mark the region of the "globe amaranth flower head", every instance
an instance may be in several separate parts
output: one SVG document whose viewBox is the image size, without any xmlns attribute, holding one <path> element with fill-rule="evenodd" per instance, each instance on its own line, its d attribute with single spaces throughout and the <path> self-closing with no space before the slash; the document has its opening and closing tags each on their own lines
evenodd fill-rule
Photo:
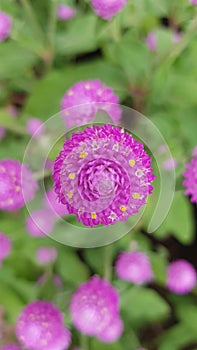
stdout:
<svg viewBox="0 0 197 350">
<path fill-rule="evenodd" d="M 151 159 L 144 150 L 143 144 L 137 141 L 129 134 L 117 127 L 107 124 L 108 125 L 88 127 L 84 131 L 73 134 L 71 139 L 65 141 L 63 148 L 55 162 L 53 175 L 54 179 L 55 190 L 61 202 L 66 205 L 68 212 L 77 216 L 78 221 L 82 222 L 84 225 L 92 227 L 101 224 L 108 225 L 127 220 L 129 217 L 138 212 L 141 206 L 145 204 L 148 196 L 152 191 L 151 183 L 154 178 L 150 165 Z"/>
<path fill-rule="evenodd" d="M 51 263 L 52 263 L 56 260 L 57 256 L 57 252 L 56 248 L 52 247 L 41 247 L 37 250 L 36 255 L 37 259 L 40 264 L 45 265 Z"/>
<path fill-rule="evenodd" d="M 193 157 L 190 163 L 186 163 L 185 166 L 186 170 L 183 173 L 184 178 L 183 185 L 186 189 L 185 191 L 185 195 L 191 196 L 191 202 L 193 203 L 197 203 L 197 159 L 196 146 L 193 151 Z"/>
<path fill-rule="evenodd" d="M 182 259 L 171 263 L 168 267 L 167 272 L 167 279 L 166 284 L 169 290 L 177 294 L 186 294 L 188 293 L 196 286 L 197 282 L 197 276 L 196 272 L 194 268 L 188 261 Z"/>
<path fill-rule="evenodd" d="M 34 180 L 32 171 L 31 171 L 26 164 L 22 164 L 18 161 L 10 159 L 7 159 L 0 161 L 0 210 L 4 210 L 11 211 L 22 208 L 26 204 L 24 203 L 33 199 L 36 191 L 38 188 L 37 182 Z"/>
<path fill-rule="evenodd" d="M 13 343 L 5 346 L 2 346 L 4 347 L 0 350 L 22 350 L 21 347 L 18 347 L 20 346 L 14 343 Z"/>
<path fill-rule="evenodd" d="M 10 33 L 12 25 L 12 19 L 8 14 L 1 11 L 0 12 L 0 42 L 6 40 Z"/>
<path fill-rule="evenodd" d="M 113 120 L 114 124 L 118 124 L 121 118 L 121 110 L 119 106 L 119 98 L 114 94 L 113 90 L 105 85 L 99 80 L 88 80 L 78 82 L 69 89 L 65 94 L 62 100 L 61 104 L 62 112 L 62 116 L 64 119 L 67 127 L 78 126 L 89 123 L 95 116 L 99 109 L 101 109 L 108 113 L 108 114 Z M 71 108 L 75 106 L 75 108 Z"/>
<path fill-rule="evenodd" d="M 61 20 L 69 20 L 76 16 L 76 10 L 73 8 L 69 6 L 64 4 L 60 4 L 57 8 L 57 17 Z"/>
<path fill-rule="evenodd" d="M 8 237 L 2 232 L 0 232 L 0 264 L 1 266 L 1 262 L 9 255 L 12 248 L 12 242 L 9 237 Z"/>
<path fill-rule="evenodd" d="M 127 252 L 122 252 L 119 256 L 116 262 L 115 269 L 117 274 L 119 278 L 133 283 L 136 284 L 140 284 L 147 283 L 153 280 L 153 275 L 152 268 L 150 263 L 149 258 L 145 253 L 138 251 L 131 251 Z"/>
<path fill-rule="evenodd" d="M 90 280 L 80 285 L 76 292 L 72 296 L 69 308 L 70 310 L 71 318 L 74 325 L 79 331 L 85 334 L 90 336 L 94 336 L 98 338 L 104 342 L 111 342 L 116 340 L 120 337 L 123 328 L 122 323 L 120 319 L 119 312 L 119 297 L 118 292 L 106 279 L 102 279 L 98 276 L 93 276 Z"/>
<path fill-rule="evenodd" d="M 30 350 L 64 350 L 68 348 L 70 343 L 71 337 L 70 331 L 68 329 L 63 323 L 63 317 L 61 313 L 53 303 L 46 301 L 34 301 L 26 306 L 20 314 L 16 324 L 16 334 L 18 339 L 24 347 L 28 348 Z"/>
<path fill-rule="evenodd" d="M 125 6 L 127 2 L 127 0 L 92 0 L 92 4 L 93 10 L 98 16 L 106 20 L 110 21 L 112 18 L 114 16 L 122 10 Z"/>
</svg>

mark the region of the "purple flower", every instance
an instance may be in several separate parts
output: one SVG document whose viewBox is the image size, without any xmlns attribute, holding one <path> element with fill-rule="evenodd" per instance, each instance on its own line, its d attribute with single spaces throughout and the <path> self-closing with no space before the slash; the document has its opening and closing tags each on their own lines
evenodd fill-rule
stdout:
<svg viewBox="0 0 197 350">
<path fill-rule="evenodd" d="M 26 221 L 26 228 L 29 234 L 33 236 L 43 236 L 51 233 L 54 227 L 54 225 L 55 221 L 53 216 L 51 216 L 51 214 L 49 210 L 43 209 L 40 209 L 33 211 Z"/>
<path fill-rule="evenodd" d="M 154 52 L 155 51 L 157 50 L 157 34 L 154 32 L 149 32 L 146 38 L 146 44 L 149 49 Z"/>
<path fill-rule="evenodd" d="M 35 193 L 38 188 L 37 182 L 34 180 L 32 171 L 28 167 L 26 164 L 22 164 L 18 161 L 10 159 L 7 159 L 0 161 L 0 210 L 4 210 L 11 211 L 22 208 L 26 204 L 24 203 L 34 199 Z"/>
<path fill-rule="evenodd" d="M 151 183 L 154 178 L 150 165 L 151 159 L 144 150 L 143 145 L 137 141 L 129 134 L 118 128 L 111 125 L 95 126 L 72 135 L 71 139 L 65 141 L 63 149 L 55 161 L 53 178 L 54 176 L 55 189 L 60 201 L 64 204 L 70 214 L 75 214 L 84 225 L 92 227 L 101 224 L 107 225 L 114 224 L 119 221 L 123 222 L 131 216 L 139 211 L 140 207 L 144 205 L 148 196 L 152 191 Z"/>
<path fill-rule="evenodd" d="M 103 342 L 106 343 L 111 343 L 117 341 L 121 336 L 124 328 L 122 320 L 118 317 L 117 317 L 112 320 L 112 321 L 108 326 L 98 333 L 97 338 Z"/>
<path fill-rule="evenodd" d="M 98 16 L 106 20 L 110 21 L 112 18 L 114 16 L 122 10 L 125 6 L 127 2 L 127 0 L 92 0 L 92 4 L 93 10 Z"/>
<path fill-rule="evenodd" d="M 27 131 L 30 135 L 35 137 L 39 137 L 43 134 L 44 130 L 44 126 L 42 122 L 39 119 L 35 118 L 29 118 L 27 122 L 27 127 L 26 125 Z"/>
<path fill-rule="evenodd" d="M 68 20 L 74 18 L 76 14 L 76 10 L 73 8 L 69 6 L 62 4 L 60 4 L 57 9 L 57 17 L 61 20 Z"/>
<path fill-rule="evenodd" d="M 178 43 L 181 39 L 182 37 L 182 33 L 180 32 L 174 32 L 173 34 L 173 38 L 172 39 L 174 43 Z"/>
<path fill-rule="evenodd" d="M 153 278 L 153 274 L 150 262 L 148 257 L 145 253 L 138 251 L 133 251 L 128 252 L 122 252 L 117 259 L 115 269 L 117 274 L 119 278 L 133 283 L 136 284 L 141 284 L 150 282 Z"/>
<path fill-rule="evenodd" d="M 0 12 L 0 41 L 4 41 L 9 36 L 11 29 L 12 23 L 12 19 L 8 14 L 1 11 Z"/>
<path fill-rule="evenodd" d="M 186 294 L 190 292 L 196 285 L 197 281 L 197 275 L 195 270 L 193 266 L 188 262 L 187 261 L 182 259 L 183 260 L 178 260 L 169 264 L 167 271 L 167 280 L 166 284 L 169 290 L 177 294 Z"/>
<path fill-rule="evenodd" d="M 197 0 L 189 0 L 191 4 L 196 5 L 197 5 Z"/>
<path fill-rule="evenodd" d="M 46 193 L 45 200 L 44 199 L 44 204 L 46 208 L 47 209 L 56 217 L 61 217 L 66 215 L 67 213 L 68 215 L 66 208 L 63 204 L 59 202 L 56 194 L 53 189 L 49 189 Z"/>
<path fill-rule="evenodd" d="M 185 166 L 186 170 L 183 173 L 184 178 L 183 185 L 186 189 L 185 191 L 185 195 L 191 196 L 191 202 L 193 203 L 197 203 L 197 157 L 196 146 L 193 151 L 193 157 L 190 163 L 186 163 Z"/>
<path fill-rule="evenodd" d="M 168 159 L 163 162 L 163 166 L 164 170 L 169 171 L 170 171 L 176 168 L 176 167 L 178 163 L 176 159 L 175 158 L 172 158 Z"/>
<path fill-rule="evenodd" d="M 0 264 L 1 266 L 1 262 L 9 255 L 12 248 L 12 243 L 10 239 L 2 232 L 0 232 Z"/>
<path fill-rule="evenodd" d="M 72 321 L 75 327 L 81 332 L 90 336 L 94 336 L 104 340 L 107 339 L 107 342 L 114 337 L 114 339 L 117 338 L 117 334 L 121 334 L 122 330 L 121 326 L 113 323 L 113 321 L 119 319 L 119 296 L 117 290 L 106 280 L 102 279 L 98 276 L 94 276 L 88 281 L 79 286 L 79 287 L 72 297 L 70 305 L 70 312 Z M 115 330 L 110 333 L 111 324 Z"/>
<path fill-rule="evenodd" d="M 89 123 L 95 116 L 99 109 L 106 111 L 112 119 L 115 124 L 119 123 L 121 116 L 121 110 L 119 106 L 119 98 L 114 94 L 113 90 L 105 85 L 99 80 L 89 80 L 85 81 L 81 81 L 72 86 L 66 93 L 63 98 L 61 103 L 62 111 L 62 116 L 64 119 L 67 127 L 69 128 L 73 126 L 76 126 Z M 71 109 L 75 106 L 78 106 L 78 108 Z"/>
<path fill-rule="evenodd" d="M 4 138 L 6 136 L 6 132 L 5 128 L 4 128 L 0 126 L 0 140 Z"/>
<path fill-rule="evenodd" d="M 37 259 L 40 264 L 45 265 L 51 263 L 55 261 L 57 257 L 57 250 L 55 248 L 51 247 L 40 247 L 37 251 L 36 255 Z"/>
<path fill-rule="evenodd" d="M 34 301 L 26 306 L 23 310 L 19 316 L 16 326 L 16 334 L 19 341 L 26 347 L 31 350 L 64 350 L 68 348 L 70 343 L 71 337 L 70 331 L 64 326 L 63 321 L 63 317 L 61 313 L 54 304 L 46 301 Z"/>
<path fill-rule="evenodd" d="M 3 346 L 2 350 L 22 350 L 17 344 L 13 343 L 5 346 Z"/>
</svg>

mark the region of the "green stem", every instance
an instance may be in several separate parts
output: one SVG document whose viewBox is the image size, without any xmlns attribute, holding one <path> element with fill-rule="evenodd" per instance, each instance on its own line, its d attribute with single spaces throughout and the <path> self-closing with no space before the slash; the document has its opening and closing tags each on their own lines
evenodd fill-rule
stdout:
<svg viewBox="0 0 197 350">
<path fill-rule="evenodd" d="M 89 348 L 89 338 L 85 335 L 81 333 L 80 341 L 81 349 L 84 350 L 88 350 Z"/>
<path fill-rule="evenodd" d="M 110 281 L 112 277 L 112 245 L 108 245 L 103 248 L 104 250 L 104 278 L 109 280 Z"/>
<path fill-rule="evenodd" d="M 36 36 L 42 38 L 43 38 L 43 33 L 41 28 L 37 20 L 31 4 L 29 0 L 21 0 L 22 4 L 24 7 L 28 17 L 29 17 L 29 22 L 30 20 L 31 24 Z"/>
</svg>

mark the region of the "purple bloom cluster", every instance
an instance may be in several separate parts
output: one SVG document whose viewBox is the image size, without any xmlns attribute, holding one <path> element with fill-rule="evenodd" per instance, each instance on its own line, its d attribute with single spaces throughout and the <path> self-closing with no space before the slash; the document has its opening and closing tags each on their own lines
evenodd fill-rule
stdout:
<svg viewBox="0 0 197 350">
<path fill-rule="evenodd" d="M 61 20 L 68 20 L 74 18 L 76 14 L 76 10 L 73 8 L 69 6 L 62 4 L 60 4 L 57 9 L 57 17 Z"/>
<path fill-rule="evenodd" d="M 27 305 L 23 310 L 19 316 L 16 326 L 16 334 L 18 339 L 24 346 L 30 350 L 64 350 L 68 348 L 70 343 L 71 337 L 70 331 L 64 326 L 63 321 L 63 317 L 61 313 L 54 304 L 46 301 L 36 301 Z"/>
<path fill-rule="evenodd" d="M 112 18 L 114 16 L 122 10 L 125 6 L 127 2 L 127 0 L 92 0 L 92 6 L 95 13 L 100 17 L 106 20 L 110 21 Z"/>
<path fill-rule="evenodd" d="M 139 210 L 146 202 L 147 197 L 151 193 L 153 188 L 151 184 L 154 178 L 150 165 L 151 159 L 144 150 L 143 144 L 137 141 L 129 134 L 117 127 L 111 125 L 95 126 L 72 135 L 71 139 L 65 141 L 63 149 L 55 161 L 53 178 L 54 177 L 55 190 L 58 195 L 59 199 L 66 207 L 70 214 L 75 214 L 84 225 L 92 227 L 101 224 L 107 225 L 125 221 Z"/>
<path fill-rule="evenodd" d="M 191 202 L 193 203 L 197 203 L 197 157 L 196 146 L 193 151 L 193 157 L 190 163 L 185 164 L 186 169 L 183 173 L 184 178 L 183 185 L 185 188 L 186 186 L 185 194 L 189 196 L 191 196 Z"/>
<path fill-rule="evenodd" d="M 106 280 L 102 279 L 98 276 L 94 276 L 88 281 L 79 286 L 78 290 L 73 295 L 70 304 L 70 310 L 72 322 L 79 331 L 87 335 L 96 337 L 102 341 L 108 343 L 116 341 L 121 335 L 123 328 L 123 324 L 119 314 L 119 298 L 117 290 Z"/>
<path fill-rule="evenodd" d="M 12 243 L 10 239 L 2 232 L 0 232 L 0 266 L 2 262 L 7 256 L 8 256 L 10 252 L 12 247 Z"/>
<path fill-rule="evenodd" d="M 10 33 L 12 25 L 12 19 L 8 14 L 1 11 L 0 12 L 0 41 L 2 41 L 6 40 Z"/>
<path fill-rule="evenodd" d="M 101 109 L 108 113 L 108 114 L 112 119 L 115 124 L 119 123 L 121 116 L 121 110 L 119 106 L 119 98 L 114 94 L 113 90 L 105 85 L 99 80 L 88 80 L 84 81 L 78 82 L 69 89 L 64 96 L 61 103 L 62 111 L 62 116 L 64 119 L 67 127 L 77 126 L 89 123 L 95 116 L 98 110 Z M 69 109 L 75 106 L 79 108 Z"/>
<path fill-rule="evenodd" d="M 166 283 L 169 290 L 177 294 L 181 294 L 181 295 L 189 293 L 196 285 L 197 283 L 197 275 L 195 270 L 193 266 L 187 261 L 182 259 L 171 263 L 168 267 L 167 274 L 167 281 Z"/>
<path fill-rule="evenodd" d="M 36 191 L 38 188 L 37 182 L 33 179 L 33 175 L 31 171 L 28 166 L 17 161 L 10 159 L 7 159 L 0 161 L 0 210 L 12 211 L 23 207 L 26 202 L 33 199 Z"/>
<path fill-rule="evenodd" d="M 21 349 L 17 344 L 13 343 L 5 346 L 3 346 L 2 350 L 21 350 Z"/>
<path fill-rule="evenodd" d="M 55 221 L 49 210 L 43 209 L 40 209 L 33 211 L 27 219 L 26 222 L 26 228 L 28 232 L 31 236 L 40 237 L 44 236 L 46 234 L 50 234 L 52 231 L 53 230 Z"/>
<path fill-rule="evenodd" d="M 45 265 L 51 263 L 55 261 L 57 257 L 57 250 L 53 247 L 40 247 L 37 251 L 36 255 L 37 259 L 40 264 Z"/>
<path fill-rule="evenodd" d="M 145 253 L 137 251 L 131 251 L 129 252 L 122 252 L 119 256 L 116 262 L 116 272 L 119 278 L 124 280 L 129 281 L 135 284 L 141 284 L 150 282 L 153 278 L 153 274 L 150 262 L 148 257 Z"/>
</svg>

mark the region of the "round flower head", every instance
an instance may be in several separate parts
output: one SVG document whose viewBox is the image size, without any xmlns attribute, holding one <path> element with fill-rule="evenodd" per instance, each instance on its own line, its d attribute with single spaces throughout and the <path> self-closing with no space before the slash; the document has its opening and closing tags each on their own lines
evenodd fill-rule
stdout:
<svg viewBox="0 0 197 350">
<path fill-rule="evenodd" d="M 10 253 L 12 247 L 12 243 L 11 241 L 4 233 L 0 232 L 0 264 L 1 266 L 1 261 L 5 259 Z"/>
<path fill-rule="evenodd" d="M 53 284 L 57 287 L 62 287 L 63 285 L 63 283 L 60 277 L 56 274 L 54 274 L 52 278 Z M 47 274 L 44 274 L 40 276 L 36 283 L 37 285 L 41 285 L 45 283 L 46 282 L 48 278 Z"/>
<path fill-rule="evenodd" d="M 106 20 L 110 21 L 112 18 L 114 16 L 122 10 L 126 4 L 127 2 L 127 0 L 92 0 L 92 4 L 93 10 L 98 16 Z"/>
<path fill-rule="evenodd" d="M 167 281 L 166 283 L 169 290 L 177 294 L 186 294 L 190 292 L 196 285 L 197 281 L 197 276 L 196 272 L 194 268 L 190 263 L 185 260 L 177 260 L 169 265 L 167 271 Z"/>
<path fill-rule="evenodd" d="M 21 350 L 21 349 L 17 344 L 13 343 L 5 346 L 3 346 L 2 350 Z"/>
<path fill-rule="evenodd" d="M 116 272 L 119 278 L 124 280 L 129 281 L 135 284 L 139 284 L 146 283 L 150 282 L 153 278 L 153 274 L 150 262 L 148 257 L 145 253 L 137 251 L 129 252 L 123 252 L 120 254 L 116 263 Z"/>
<path fill-rule="evenodd" d="M 8 14 L 1 11 L 0 12 L 0 41 L 4 41 L 9 36 L 11 29 L 12 23 L 12 19 Z"/>
<path fill-rule="evenodd" d="M 94 276 L 88 281 L 82 284 L 74 294 L 71 299 L 70 308 L 70 312 L 72 321 L 75 327 L 81 332 L 90 336 L 98 336 L 107 327 L 109 327 L 113 320 L 119 316 L 119 298 L 117 290 L 113 287 L 110 284 L 107 280 L 101 280 L 99 276 Z"/>
<path fill-rule="evenodd" d="M 47 247 L 40 247 L 37 251 L 36 255 L 39 263 L 44 265 L 47 264 L 51 263 L 55 261 L 57 257 L 57 250 L 55 248 Z"/>
<path fill-rule="evenodd" d="M 69 213 L 67 213 L 65 205 L 61 204 L 57 198 L 57 196 L 53 189 L 49 189 L 46 193 L 46 194 L 44 202 L 46 209 L 47 209 L 53 213 L 51 214 L 58 217 L 58 216 L 62 217 Z"/>
<path fill-rule="evenodd" d="M 196 5 L 197 5 L 197 0 L 189 0 L 191 4 Z"/>
<path fill-rule="evenodd" d="M 119 99 L 114 93 L 112 89 L 106 86 L 99 80 L 88 80 L 86 81 L 82 81 L 77 83 L 70 88 L 63 97 L 61 105 L 62 109 L 62 117 L 64 118 L 67 128 L 74 126 L 78 126 L 89 123 L 95 116 L 98 110 L 101 109 L 108 113 L 113 120 L 114 124 L 118 124 L 120 120 L 121 116 L 121 110 L 119 106 Z M 73 109 L 74 106 L 79 106 L 77 107 Z"/>
<path fill-rule="evenodd" d="M 76 13 L 75 9 L 69 6 L 62 4 L 60 4 L 57 9 L 57 17 L 61 20 L 68 20 L 73 18 L 74 16 L 75 18 Z"/>
<path fill-rule="evenodd" d="M 33 174 L 26 164 L 22 164 L 18 161 L 9 159 L 4 160 L 0 161 L 0 210 L 12 211 L 23 207 L 27 201 L 33 199 L 38 186 L 36 182 L 33 178 Z"/>
<path fill-rule="evenodd" d="M 35 133 L 35 137 L 38 137 L 42 135 L 44 131 L 44 126 L 43 124 L 39 119 L 35 118 L 29 118 L 27 122 L 27 127 L 26 125 L 27 131 L 31 136 L 34 136 Z"/>
<path fill-rule="evenodd" d="M 57 309 L 55 305 L 49 302 L 43 301 L 36 301 L 27 305 L 23 310 L 19 316 L 18 320 L 16 324 L 16 334 L 18 339 L 24 347 L 26 347 L 30 350 L 64 350 L 68 348 L 70 343 L 71 336 L 69 330 L 64 326 L 61 312 Z"/>
<path fill-rule="evenodd" d="M 72 139 L 66 140 L 63 149 L 55 161 L 53 178 L 54 176 L 55 189 L 60 201 L 65 204 L 67 209 L 70 214 L 75 214 L 84 225 L 92 227 L 99 224 L 109 225 L 121 221 L 125 221 L 130 216 L 138 212 L 141 206 L 145 204 L 147 197 L 152 191 L 151 183 L 154 178 L 150 164 L 151 160 L 144 150 L 142 144 L 133 139 L 131 135 L 111 125 L 95 126 L 72 135 Z"/>
<path fill-rule="evenodd" d="M 191 196 L 191 202 L 193 203 L 197 203 L 197 155 L 195 150 L 196 148 L 195 146 L 193 153 L 193 158 L 190 163 L 185 164 L 186 169 L 183 173 L 184 178 L 183 185 L 185 188 L 186 186 L 185 194 L 189 196 Z"/>
<path fill-rule="evenodd" d="M 155 32 L 151 32 L 147 35 L 146 40 L 146 44 L 149 49 L 154 52 L 155 51 L 157 50 L 157 34 Z"/>
<path fill-rule="evenodd" d="M 108 326 L 98 333 L 97 338 L 103 342 L 106 343 L 111 343 L 117 341 L 120 337 L 123 331 L 123 324 L 122 320 L 118 317 L 117 317 L 112 320 L 112 321 Z"/>
<path fill-rule="evenodd" d="M 40 209 L 33 211 L 27 219 L 26 222 L 26 228 L 29 234 L 33 236 L 43 236 L 46 234 L 50 234 L 52 231 L 54 227 L 54 217 L 52 216 L 50 211 L 45 209 Z"/>
</svg>

